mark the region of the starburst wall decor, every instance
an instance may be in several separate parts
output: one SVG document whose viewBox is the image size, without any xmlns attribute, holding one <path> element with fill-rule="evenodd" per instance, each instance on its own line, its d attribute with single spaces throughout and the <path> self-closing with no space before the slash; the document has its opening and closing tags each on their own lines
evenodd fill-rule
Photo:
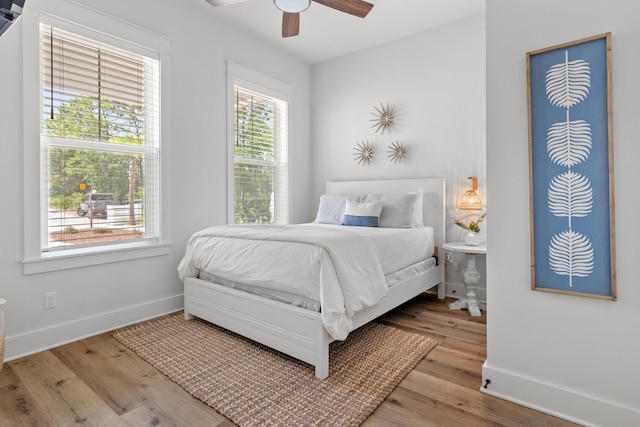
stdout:
<svg viewBox="0 0 640 427">
<path fill-rule="evenodd" d="M 354 150 L 353 154 L 358 165 L 364 166 L 369 164 L 373 159 L 375 150 L 372 144 L 368 142 L 363 141 L 357 144 Z"/>
<path fill-rule="evenodd" d="M 394 163 L 398 163 L 405 159 L 406 155 L 406 149 L 405 145 L 401 142 L 396 141 L 389 146 L 387 151 L 388 155 L 387 157 Z"/>
<path fill-rule="evenodd" d="M 394 109 L 387 104 L 386 106 L 381 103 L 380 108 L 376 107 L 375 108 L 376 111 L 371 113 L 376 118 L 369 120 L 375 123 L 370 127 L 375 128 L 375 132 L 381 131 L 381 134 L 384 134 L 384 131 L 389 129 L 392 125 L 394 120 Z"/>
</svg>

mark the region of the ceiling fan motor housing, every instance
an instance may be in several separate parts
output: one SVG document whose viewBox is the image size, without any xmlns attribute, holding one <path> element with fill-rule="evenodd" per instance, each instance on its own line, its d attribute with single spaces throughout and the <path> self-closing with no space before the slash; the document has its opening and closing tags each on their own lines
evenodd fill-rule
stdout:
<svg viewBox="0 0 640 427">
<path fill-rule="evenodd" d="M 291 13 L 299 13 L 304 11 L 308 9 L 311 3 L 311 0 L 274 0 L 274 3 L 277 8 L 284 12 Z"/>
</svg>

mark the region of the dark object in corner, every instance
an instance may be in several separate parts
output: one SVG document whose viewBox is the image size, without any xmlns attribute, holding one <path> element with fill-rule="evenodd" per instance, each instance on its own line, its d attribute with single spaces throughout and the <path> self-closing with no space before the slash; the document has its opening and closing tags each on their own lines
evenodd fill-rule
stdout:
<svg viewBox="0 0 640 427">
<path fill-rule="evenodd" d="M 25 0 L 0 0 L 0 38 L 4 32 L 8 30 L 11 25 L 19 18 L 22 13 L 23 8 Z"/>
</svg>

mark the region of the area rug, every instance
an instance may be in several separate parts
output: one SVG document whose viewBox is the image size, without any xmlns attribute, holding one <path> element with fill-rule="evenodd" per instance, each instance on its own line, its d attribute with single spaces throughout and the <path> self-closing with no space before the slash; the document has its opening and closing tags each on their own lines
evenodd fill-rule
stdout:
<svg viewBox="0 0 640 427">
<path fill-rule="evenodd" d="M 356 426 L 362 423 L 422 358 L 438 344 L 435 340 L 376 323 L 370 323 L 351 333 L 346 341 L 336 341 L 330 345 L 330 376 L 322 381 L 316 377 L 312 366 L 199 319 L 188 321 L 179 313 L 115 331 L 113 336 L 191 394 L 240 426 Z"/>
</svg>

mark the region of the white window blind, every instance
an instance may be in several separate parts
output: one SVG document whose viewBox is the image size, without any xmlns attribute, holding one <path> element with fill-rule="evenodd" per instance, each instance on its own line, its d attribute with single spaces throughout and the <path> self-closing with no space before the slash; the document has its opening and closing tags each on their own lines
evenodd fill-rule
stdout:
<svg viewBox="0 0 640 427">
<path fill-rule="evenodd" d="M 41 193 L 42 219 L 41 248 L 45 251 L 154 239 L 159 237 L 159 61 L 50 26 L 40 24 L 41 126 Z"/>
<path fill-rule="evenodd" d="M 287 141 L 287 100 L 261 92 L 259 88 L 249 88 L 247 84 L 235 83 L 234 91 L 234 223 L 287 223 L 289 219 Z"/>
</svg>

